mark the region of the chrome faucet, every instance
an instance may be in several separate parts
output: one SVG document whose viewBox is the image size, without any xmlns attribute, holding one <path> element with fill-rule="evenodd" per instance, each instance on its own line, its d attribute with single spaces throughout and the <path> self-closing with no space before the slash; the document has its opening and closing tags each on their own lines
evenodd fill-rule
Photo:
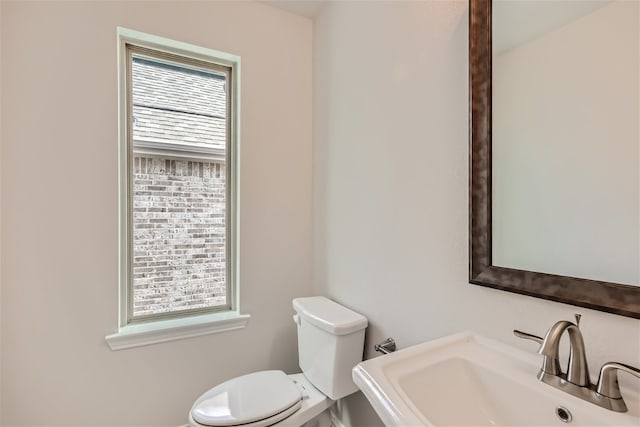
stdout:
<svg viewBox="0 0 640 427">
<path fill-rule="evenodd" d="M 570 350 L 566 380 L 569 382 L 579 386 L 590 386 L 589 374 L 583 337 L 579 329 L 579 325 L 580 315 L 576 315 L 576 324 L 564 320 L 556 322 L 549 330 L 545 336 L 538 353 L 554 361 L 548 369 L 545 369 L 545 373 L 558 376 L 559 372 L 559 348 L 560 340 L 565 331 L 569 332 L 570 346 Z"/>
<path fill-rule="evenodd" d="M 640 378 L 640 369 L 617 362 L 607 362 L 602 366 L 597 385 L 593 385 L 590 380 L 583 337 L 579 327 L 580 315 L 576 314 L 576 323 L 563 320 L 557 322 L 549 329 L 544 338 L 517 330 L 512 331 L 517 337 L 535 341 L 541 345 L 538 351 L 543 357 L 543 363 L 538 375 L 538 379 L 543 382 L 577 397 L 608 409 L 619 412 L 626 412 L 627 408 L 619 389 L 617 377 L 617 371 L 626 372 Z M 563 373 L 560 367 L 559 356 L 559 342 L 565 331 L 569 333 L 570 349 L 567 372 Z"/>
</svg>

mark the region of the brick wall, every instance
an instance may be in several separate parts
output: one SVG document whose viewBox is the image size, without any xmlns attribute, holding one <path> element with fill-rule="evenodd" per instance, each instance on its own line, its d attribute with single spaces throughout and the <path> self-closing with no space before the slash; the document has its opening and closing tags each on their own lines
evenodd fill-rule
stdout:
<svg viewBox="0 0 640 427">
<path fill-rule="evenodd" d="M 225 250 L 225 164 L 217 162 L 146 155 L 134 155 L 133 243 L 134 259 L 133 270 L 134 316 L 159 313 L 224 304 L 226 291 Z"/>
</svg>

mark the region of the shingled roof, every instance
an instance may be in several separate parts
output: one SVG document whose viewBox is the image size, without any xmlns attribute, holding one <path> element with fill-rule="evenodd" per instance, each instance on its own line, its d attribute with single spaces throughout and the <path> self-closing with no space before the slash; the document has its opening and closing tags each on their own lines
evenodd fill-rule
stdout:
<svg viewBox="0 0 640 427">
<path fill-rule="evenodd" d="M 224 149 L 226 138 L 226 105 L 225 78 L 214 73 L 175 66 L 134 56 L 132 63 L 132 85 L 133 135 L 134 143 L 155 143 L 159 149 L 164 144 L 188 145 L 194 147 Z"/>
</svg>

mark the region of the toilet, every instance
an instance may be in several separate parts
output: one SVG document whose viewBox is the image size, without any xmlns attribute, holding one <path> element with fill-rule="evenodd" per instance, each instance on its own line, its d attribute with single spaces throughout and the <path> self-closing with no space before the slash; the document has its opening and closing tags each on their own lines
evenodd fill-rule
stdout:
<svg viewBox="0 0 640 427">
<path fill-rule="evenodd" d="M 298 426 L 312 427 L 322 424 L 320 420 L 329 419 L 326 410 L 336 401 L 358 390 L 351 378 L 351 369 L 362 360 L 367 319 L 363 316 L 324 297 L 306 297 L 293 300 L 294 320 L 297 325 L 299 363 L 302 373 L 290 375 L 278 370 L 259 371 L 231 379 L 214 387 L 199 397 L 192 406 L 189 416 L 189 427 L 239 427 Z"/>
</svg>

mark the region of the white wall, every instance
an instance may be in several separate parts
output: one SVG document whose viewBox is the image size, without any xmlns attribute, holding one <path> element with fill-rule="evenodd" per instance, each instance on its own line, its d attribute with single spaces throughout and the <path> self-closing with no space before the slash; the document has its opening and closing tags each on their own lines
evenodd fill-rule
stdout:
<svg viewBox="0 0 640 427">
<path fill-rule="evenodd" d="M 1 2 L 2 69 L 2 211 L 2 327 L 2 425 L 46 425 L 173 426 L 184 423 L 190 406 L 198 395 L 216 383 L 253 370 L 274 368 L 298 372 L 291 298 L 311 293 L 311 71 L 312 21 L 255 2 Z M 115 352 L 106 347 L 104 336 L 117 330 L 117 166 L 116 25 L 242 56 L 241 309 L 252 315 L 247 329 Z"/>
<path fill-rule="evenodd" d="M 617 360 L 640 366 L 640 321 L 468 284 L 468 191 L 468 21 L 466 0 L 441 2 L 331 2 L 316 21 L 314 31 L 314 292 L 328 295 L 369 317 L 366 356 L 374 356 L 373 345 L 391 335 L 402 347 L 462 330 L 472 330 L 533 352 L 536 345 L 512 337 L 514 327 L 541 335 L 559 318 L 571 319 L 572 313 L 583 313 L 582 327 L 593 374 L 606 360 Z M 341 417 L 356 425 L 369 426 L 379 422 L 360 393 L 340 404 Z"/>
<path fill-rule="evenodd" d="M 640 284 L 640 64 L 639 1 L 617 1 L 495 57 L 493 65 L 493 234 L 493 264 L 500 266 L 636 285 Z"/>
</svg>

